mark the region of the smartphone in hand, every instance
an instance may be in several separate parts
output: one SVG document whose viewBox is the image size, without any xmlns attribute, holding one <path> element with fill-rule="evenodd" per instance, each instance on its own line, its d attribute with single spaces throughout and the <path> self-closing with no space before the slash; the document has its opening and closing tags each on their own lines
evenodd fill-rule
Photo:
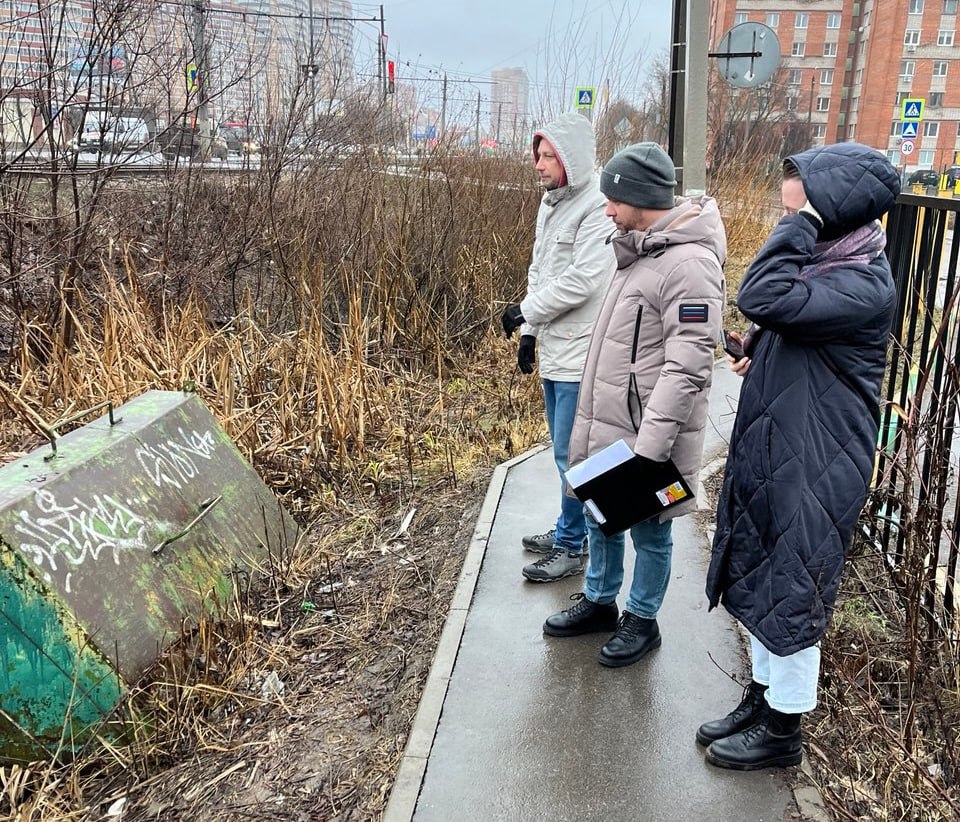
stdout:
<svg viewBox="0 0 960 822">
<path fill-rule="evenodd" d="M 741 342 L 737 338 L 731 335 L 731 332 L 724 330 L 724 337 L 723 348 L 725 352 L 736 360 L 742 359 L 746 356 Z"/>
</svg>

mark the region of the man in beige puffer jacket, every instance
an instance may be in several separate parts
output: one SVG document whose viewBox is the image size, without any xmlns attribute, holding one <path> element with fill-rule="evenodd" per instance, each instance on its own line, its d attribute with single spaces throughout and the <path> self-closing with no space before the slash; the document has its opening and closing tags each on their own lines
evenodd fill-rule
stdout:
<svg viewBox="0 0 960 822">
<path fill-rule="evenodd" d="M 536 582 L 550 582 L 584 572 L 582 555 L 586 532 L 582 504 L 564 493 L 564 474 L 568 466 L 567 452 L 589 340 L 616 263 L 611 246 L 606 241 L 612 229 L 604 214 L 605 200 L 599 190 L 593 125 L 579 113 L 566 113 L 534 133 L 533 154 L 544 193 L 538 213 L 526 295 L 520 303 L 508 306 L 501 319 L 508 338 L 518 326 L 521 331 L 517 362 L 522 373 L 533 373 L 537 342 L 540 355 L 539 369 L 544 393 L 545 410 L 561 487 L 561 511 L 554 528 L 544 534 L 522 538 L 527 551 L 545 554 L 543 558 L 522 568 L 525 579 Z"/>
<path fill-rule="evenodd" d="M 587 515 L 590 555 L 583 595 L 573 607 L 548 617 L 543 632 L 556 637 L 615 631 L 600 652 L 600 663 L 614 668 L 636 662 L 661 642 L 656 618 L 669 582 L 672 547 L 672 518 L 693 510 L 702 454 L 716 346 L 721 332 L 724 291 L 725 232 L 716 202 L 711 197 L 675 198 L 675 169 L 669 156 L 656 143 L 641 143 L 624 148 L 602 169 L 600 187 L 608 202 L 606 212 L 620 231 L 612 240 L 618 266 L 601 309 L 587 357 L 569 451 L 571 466 L 622 438 L 640 455 L 655 462 L 672 459 L 694 492 L 692 499 L 630 529 L 636 556 L 634 575 L 620 621 L 616 601 L 623 579 L 624 533 L 608 538 Z"/>
</svg>

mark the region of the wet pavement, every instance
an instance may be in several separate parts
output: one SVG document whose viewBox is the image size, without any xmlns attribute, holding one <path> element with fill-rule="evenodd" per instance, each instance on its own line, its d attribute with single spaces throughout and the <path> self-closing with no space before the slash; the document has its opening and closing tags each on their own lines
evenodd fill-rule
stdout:
<svg viewBox="0 0 960 822">
<path fill-rule="evenodd" d="M 699 723 L 726 714 L 739 700 L 742 690 L 723 671 L 748 681 L 749 671 L 739 630 L 722 608 L 708 614 L 703 591 L 709 539 L 692 516 L 675 520 L 673 569 L 666 601 L 658 620 L 664 644 L 635 665 L 614 670 L 600 665 L 596 657 L 608 634 L 561 639 L 542 635 L 544 617 L 571 604 L 568 598 L 582 589 L 582 576 L 550 584 L 533 584 L 520 577 L 521 566 L 538 558 L 521 550 L 521 535 L 547 530 L 556 514 L 559 481 L 550 450 L 540 450 L 498 468 L 491 483 L 384 821 L 465 822 L 585 820 L 667 822 L 705 818 L 715 821 L 781 821 L 793 798 L 783 772 L 736 773 L 709 767 L 693 738 Z M 720 363 L 716 371 L 704 464 L 721 466 L 740 381 Z"/>
</svg>

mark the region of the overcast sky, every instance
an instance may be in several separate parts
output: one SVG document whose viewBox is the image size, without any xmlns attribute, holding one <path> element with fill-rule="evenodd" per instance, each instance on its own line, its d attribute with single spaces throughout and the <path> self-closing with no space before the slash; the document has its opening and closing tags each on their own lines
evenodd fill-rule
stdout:
<svg viewBox="0 0 960 822">
<path fill-rule="evenodd" d="M 609 78 L 612 98 L 640 90 L 651 62 L 666 55 L 670 34 L 672 0 L 473 0 L 469 3 L 452 3 L 441 0 L 383 0 L 389 56 L 398 62 L 398 78 L 435 78 L 448 74 L 448 96 L 475 100 L 478 89 L 485 100 L 489 95 L 489 86 L 482 83 L 495 67 L 525 67 L 531 81 L 531 109 L 549 98 L 548 106 L 554 110 L 572 107 L 574 88 L 583 84 L 599 87 Z M 376 28 L 362 23 L 357 28 L 359 47 L 375 45 Z M 441 84 L 422 79 L 417 81 L 421 99 Z M 377 4 L 355 3 L 356 14 L 379 13 Z"/>
</svg>

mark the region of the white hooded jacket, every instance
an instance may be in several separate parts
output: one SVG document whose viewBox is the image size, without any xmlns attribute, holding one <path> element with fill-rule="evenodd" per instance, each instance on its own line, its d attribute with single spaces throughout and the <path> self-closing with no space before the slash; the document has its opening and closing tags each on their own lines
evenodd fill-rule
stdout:
<svg viewBox="0 0 960 822">
<path fill-rule="evenodd" d="M 527 294 L 521 303 L 521 312 L 526 322 L 520 333 L 537 336 L 539 343 L 539 371 L 542 379 L 578 383 L 581 379 L 591 336 L 605 293 L 617 264 L 613 249 L 606 241 L 614 229 L 610 219 L 604 215 L 606 201 L 599 189 L 599 177 L 595 170 L 596 150 L 592 124 L 579 113 L 565 113 L 534 134 L 534 154 L 538 159 L 540 139 L 547 139 L 553 146 L 566 173 L 566 186 L 545 193 L 538 211 L 534 247 L 528 274 Z"/>
</svg>

